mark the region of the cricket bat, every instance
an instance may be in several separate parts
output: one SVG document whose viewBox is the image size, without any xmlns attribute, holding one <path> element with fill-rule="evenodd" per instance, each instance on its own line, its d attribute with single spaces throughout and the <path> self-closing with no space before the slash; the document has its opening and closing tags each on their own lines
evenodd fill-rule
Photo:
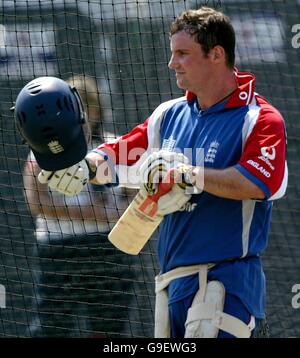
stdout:
<svg viewBox="0 0 300 358">
<path fill-rule="evenodd" d="M 161 182 L 158 187 L 158 191 L 154 195 L 148 196 L 143 192 L 139 191 L 129 206 L 120 218 L 109 234 L 108 238 L 112 244 L 120 250 L 128 254 L 137 255 L 142 249 L 161 222 L 164 216 L 158 213 L 158 201 L 161 196 L 169 192 L 174 184 L 174 180 L 170 179 L 168 183 L 165 182 Z"/>
</svg>

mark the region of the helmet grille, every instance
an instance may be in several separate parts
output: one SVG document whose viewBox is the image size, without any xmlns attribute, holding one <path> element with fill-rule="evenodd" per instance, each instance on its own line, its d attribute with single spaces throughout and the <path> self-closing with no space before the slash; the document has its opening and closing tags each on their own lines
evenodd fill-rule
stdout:
<svg viewBox="0 0 300 358">
<path fill-rule="evenodd" d="M 39 93 L 40 91 L 41 93 L 41 84 L 39 83 L 34 83 L 32 84 L 27 87 L 29 91 L 30 94 L 35 95 Z"/>
<path fill-rule="evenodd" d="M 54 128 L 49 126 L 47 127 L 45 127 L 42 129 L 43 137 L 48 140 L 53 138 L 58 136 L 57 135 L 57 134 Z"/>
</svg>

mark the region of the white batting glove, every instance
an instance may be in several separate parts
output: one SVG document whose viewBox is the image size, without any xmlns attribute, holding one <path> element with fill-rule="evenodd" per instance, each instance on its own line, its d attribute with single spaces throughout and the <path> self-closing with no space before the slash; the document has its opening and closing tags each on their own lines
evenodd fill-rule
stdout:
<svg viewBox="0 0 300 358">
<path fill-rule="evenodd" d="M 167 150 L 161 150 L 154 153 L 149 156 L 142 165 L 140 169 L 140 175 L 141 189 L 151 195 L 155 194 L 157 192 L 158 184 L 166 177 L 168 172 L 172 169 L 181 167 L 183 165 L 187 165 L 189 161 L 187 157 L 180 153 L 165 151 Z M 181 172 L 176 172 L 176 184 L 174 184 L 170 192 L 160 197 L 158 201 L 158 209 L 163 216 L 177 211 L 181 209 L 185 203 L 189 201 L 191 197 L 191 194 L 186 192 L 186 183 L 182 184 L 178 178 L 181 179 Z"/>
<path fill-rule="evenodd" d="M 167 172 L 171 169 L 176 168 L 181 164 L 188 164 L 189 161 L 188 158 L 181 153 L 172 152 L 164 150 L 161 150 L 150 155 L 140 167 L 140 180 L 141 186 L 147 191 L 149 195 L 155 194 L 157 190 L 159 182 L 166 176 Z"/>
<path fill-rule="evenodd" d="M 158 208 L 162 215 L 165 215 L 181 210 L 186 203 L 190 200 L 192 194 L 200 194 L 203 190 L 203 169 L 199 167 L 194 167 L 190 165 L 184 164 L 179 164 L 177 167 L 172 169 L 172 175 L 175 184 L 172 187 L 171 191 L 165 194 L 159 198 L 158 203 Z"/>
<path fill-rule="evenodd" d="M 41 184 L 47 184 L 50 188 L 68 196 L 72 196 L 76 195 L 80 193 L 84 186 L 88 181 L 91 177 L 91 167 L 85 159 L 76 164 L 68 168 L 56 171 L 49 171 L 43 170 L 39 173 L 38 178 Z"/>
<path fill-rule="evenodd" d="M 158 208 L 159 212 L 163 215 L 167 215 L 180 210 L 189 201 L 191 197 L 191 194 L 186 194 L 185 190 L 179 187 L 178 184 L 174 184 L 170 192 L 160 197 L 158 201 Z"/>
<path fill-rule="evenodd" d="M 184 189 L 187 194 L 199 194 L 203 191 L 204 183 L 204 167 L 196 167 L 191 165 L 185 164 L 180 164 L 174 169 L 173 174 L 176 179 L 175 180 L 182 189 Z"/>
</svg>

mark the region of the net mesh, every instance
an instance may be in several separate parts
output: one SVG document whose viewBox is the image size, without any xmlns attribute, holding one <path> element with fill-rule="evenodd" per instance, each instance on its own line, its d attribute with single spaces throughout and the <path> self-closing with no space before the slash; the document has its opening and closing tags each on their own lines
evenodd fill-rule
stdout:
<svg viewBox="0 0 300 358">
<path fill-rule="evenodd" d="M 155 252 L 156 234 L 138 257 L 123 255 L 107 243 L 104 225 L 112 226 L 134 194 L 117 190 L 111 194 L 90 186 L 86 191 L 83 204 L 61 202 L 50 192 L 50 202 L 34 206 L 40 212 L 38 221 L 24 189 L 24 170 L 29 152 L 17 133 L 10 108 L 21 88 L 34 77 L 53 76 L 75 81 L 74 76 L 84 75 L 85 81 L 95 83 L 91 88 L 85 83 L 86 91 L 94 95 L 88 104 L 91 123 L 94 122 L 93 143 L 115 138 L 145 120 L 160 102 L 182 95 L 167 67 L 169 53 L 168 25 L 182 10 L 207 5 L 220 8 L 232 19 L 237 35 L 237 65 L 240 70 L 255 72 L 257 79 L 257 90 L 280 110 L 286 121 L 288 140 L 289 183 L 286 197 L 275 204 L 268 248 L 263 255 L 267 286 L 267 311 L 271 337 L 300 337 L 300 312 L 292 306 L 292 287 L 298 283 L 300 267 L 299 221 L 300 205 L 300 163 L 299 159 L 300 137 L 299 111 L 300 47 L 299 27 L 300 4 L 296 1 L 249 1 L 129 0 L 75 0 L 13 1 L 0 1 L 0 270 L 0 335 L 10 337 L 58 336 L 81 337 L 105 336 L 132 337 L 153 337 L 154 277 L 158 270 Z M 94 211 L 101 214 L 101 225 L 96 236 L 90 225 L 98 225 L 92 213 L 88 224 L 70 211 L 92 201 L 95 196 Z M 70 209 L 59 221 L 45 220 L 46 213 L 57 201 L 56 211 L 68 204 Z M 37 193 L 34 180 L 31 194 Z M 101 112 L 101 124 L 95 122 Z"/>
</svg>

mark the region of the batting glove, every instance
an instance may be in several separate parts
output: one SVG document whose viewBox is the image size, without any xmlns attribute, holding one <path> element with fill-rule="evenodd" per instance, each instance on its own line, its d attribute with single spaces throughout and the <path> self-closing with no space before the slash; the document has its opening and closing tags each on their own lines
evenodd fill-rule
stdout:
<svg viewBox="0 0 300 358">
<path fill-rule="evenodd" d="M 162 215 L 166 215 L 183 209 L 184 205 L 188 202 L 193 194 L 200 194 L 203 190 L 203 172 L 201 172 L 202 169 L 198 167 L 194 167 L 190 165 L 183 164 L 179 164 L 176 168 L 171 169 L 174 182 L 175 183 L 170 191 L 159 198 L 158 203 L 158 209 Z"/>
<path fill-rule="evenodd" d="M 159 212 L 163 215 L 167 215 L 177 211 L 181 210 L 184 206 L 190 199 L 191 198 L 191 194 L 186 194 L 185 191 L 176 184 L 174 184 L 170 192 L 160 197 L 158 201 L 158 208 Z"/>
<path fill-rule="evenodd" d="M 169 171 L 171 169 L 176 168 L 181 164 L 188 164 L 189 161 L 187 157 L 180 153 L 172 152 L 164 150 L 161 150 L 150 155 L 140 167 L 140 180 L 141 186 L 147 191 L 150 196 L 156 193 L 159 184 Z"/>
<path fill-rule="evenodd" d="M 160 197 L 158 201 L 158 209 L 163 216 L 180 210 L 186 202 L 190 201 L 191 195 L 185 191 L 189 183 L 182 183 L 180 179 L 182 177 L 180 169 L 183 165 L 187 165 L 189 159 L 181 153 L 171 152 L 165 150 L 161 150 L 150 155 L 142 165 L 140 169 L 140 175 L 141 189 L 150 195 L 157 193 L 158 183 L 168 177 L 167 173 L 171 170 L 176 174 L 175 183 L 170 191 L 166 194 Z M 176 172 L 174 172 L 174 168 L 177 168 Z"/>
<path fill-rule="evenodd" d="M 96 167 L 90 162 L 86 159 L 84 159 L 76 164 L 68 168 L 56 171 L 49 171 L 43 170 L 39 173 L 38 178 L 41 184 L 47 184 L 50 188 L 68 196 L 72 196 L 76 195 L 80 193 L 86 183 L 95 176 L 96 172 Z"/>
<path fill-rule="evenodd" d="M 183 164 L 179 164 L 173 171 L 173 175 L 175 178 L 175 180 L 178 184 L 178 186 L 185 190 L 187 194 L 199 194 L 203 191 L 204 183 L 204 167 L 196 167 L 191 165 Z"/>
</svg>

